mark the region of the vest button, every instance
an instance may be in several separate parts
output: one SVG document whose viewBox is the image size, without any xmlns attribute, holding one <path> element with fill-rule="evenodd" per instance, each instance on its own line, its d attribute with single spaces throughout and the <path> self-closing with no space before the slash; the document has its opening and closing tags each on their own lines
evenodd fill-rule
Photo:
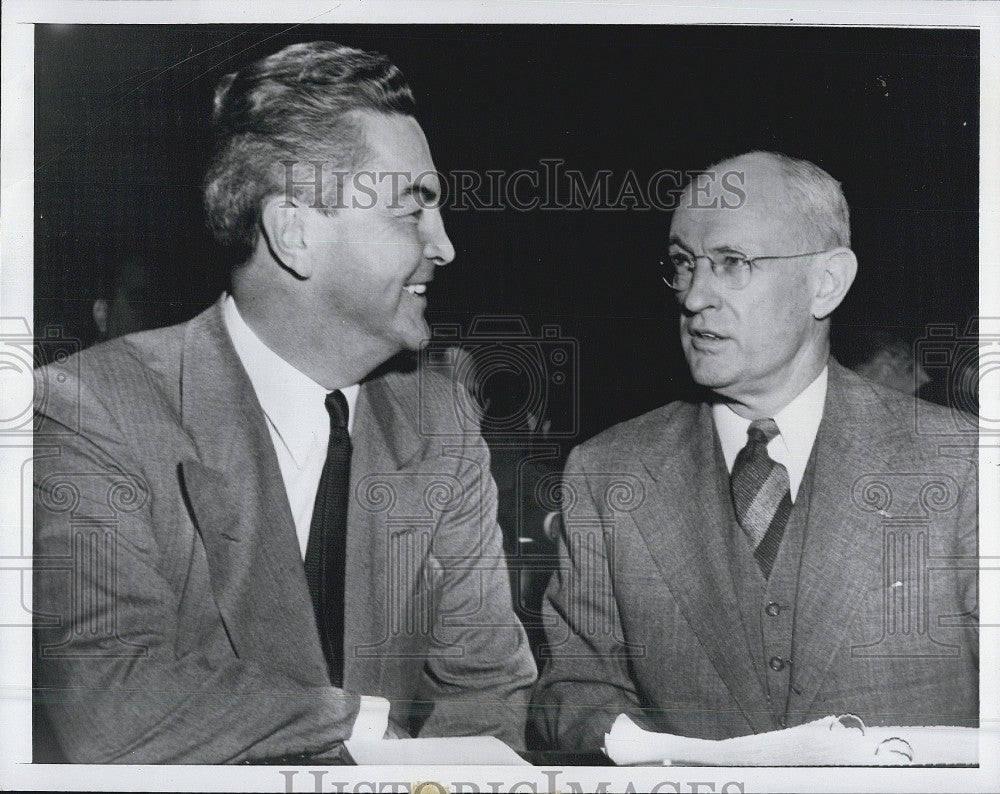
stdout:
<svg viewBox="0 0 1000 794">
<path fill-rule="evenodd" d="M 765 607 L 765 612 L 768 616 L 775 617 L 779 615 L 781 610 L 781 605 L 775 602 L 769 602 Z"/>
<path fill-rule="evenodd" d="M 770 658 L 769 663 L 769 667 L 773 670 L 777 672 L 783 670 L 785 666 L 785 661 L 779 657 L 775 656 Z"/>
</svg>

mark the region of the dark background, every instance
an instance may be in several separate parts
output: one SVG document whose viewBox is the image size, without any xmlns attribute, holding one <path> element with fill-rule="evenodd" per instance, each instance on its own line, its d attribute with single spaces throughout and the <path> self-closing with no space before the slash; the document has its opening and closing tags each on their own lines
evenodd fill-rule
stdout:
<svg viewBox="0 0 1000 794">
<path fill-rule="evenodd" d="M 956 323 L 961 329 L 976 312 L 978 287 L 979 39 L 977 31 L 949 30 L 679 26 L 435 26 L 43 25 L 36 27 L 35 124 L 35 331 L 56 323 L 86 342 L 94 337 L 90 309 L 118 264 L 132 254 L 152 263 L 164 282 L 157 293 L 170 321 L 186 319 L 211 302 L 226 283 L 219 257 L 203 229 L 199 185 L 208 154 L 210 100 L 218 78 L 287 44 L 321 38 L 385 52 L 409 77 L 439 171 L 538 168 L 541 158 L 557 158 L 591 178 L 599 169 L 612 169 L 615 190 L 630 168 L 642 183 L 660 169 L 690 170 L 752 148 L 774 149 L 814 161 L 842 181 L 851 210 L 854 245 L 861 267 L 853 291 L 837 317 L 841 332 L 888 329 L 917 340 L 928 323 Z M 659 280 L 657 260 L 665 245 L 670 214 L 653 211 L 447 211 L 444 218 L 458 255 L 432 286 L 430 320 L 468 326 L 477 315 L 497 313 L 525 316 L 532 335 L 548 324 L 575 341 L 579 356 L 579 397 L 554 389 L 546 407 L 555 428 L 578 430 L 569 443 L 676 397 L 684 382 L 672 297 Z"/>
</svg>

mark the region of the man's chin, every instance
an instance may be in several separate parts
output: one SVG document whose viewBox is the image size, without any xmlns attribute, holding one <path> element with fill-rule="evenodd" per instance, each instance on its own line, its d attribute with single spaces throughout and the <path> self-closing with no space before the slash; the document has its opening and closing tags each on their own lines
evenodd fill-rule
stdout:
<svg viewBox="0 0 1000 794">
<path fill-rule="evenodd" d="M 735 384 L 735 379 L 733 373 L 724 371 L 718 368 L 708 367 L 696 368 L 691 366 L 691 378 L 695 383 L 703 388 L 708 389 L 723 397 L 726 396 L 726 392 Z"/>
<path fill-rule="evenodd" d="M 404 340 L 401 348 L 412 351 L 419 351 L 430 338 L 431 334 L 428 324 L 424 323 L 421 327 L 415 329 L 408 334 Z"/>
<path fill-rule="evenodd" d="M 423 328 L 413 326 L 402 328 L 384 329 L 379 333 L 370 337 L 371 343 L 368 349 L 368 362 L 371 372 L 378 369 L 401 354 L 411 354 L 419 351 L 430 336 L 429 330 L 425 324 Z"/>
<path fill-rule="evenodd" d="M 418 352 L 430 338 L 431 335 L 429 327 L 424 321 L 423 323 L 409 327 L 400 334 L 397 339 L 397 352 L 407 351 Z"/>
<path fill-rule="evenodd" d="M 734 373 L 730 367 L 724 366 L 722 361 L 714 360 L 695 355 L 688 357 L 688 364 L 692 379 L 699 386 L 718 392 L 732 386 L 735 380 Z"/>
</svg>

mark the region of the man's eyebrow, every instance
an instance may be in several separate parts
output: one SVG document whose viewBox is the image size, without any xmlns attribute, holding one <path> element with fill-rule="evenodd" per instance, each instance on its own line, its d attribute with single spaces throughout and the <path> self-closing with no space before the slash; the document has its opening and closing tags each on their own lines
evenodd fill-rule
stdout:
<svg viewBox="0 0 1000 794">
<path fill-rule="evenodd" d="M 745 246 L 729 244 L 730 243 L 720 243 L 713 246 L 710 250 L 715 251 L 729 251 L 741 253 L 745 253 Z M 682 238 L 677 235 L 671 234 L 668 241 L 668 245 L 676 245 L 687 250 L 692 250 L 690 246 L 685 243 Z"/>
</svg>

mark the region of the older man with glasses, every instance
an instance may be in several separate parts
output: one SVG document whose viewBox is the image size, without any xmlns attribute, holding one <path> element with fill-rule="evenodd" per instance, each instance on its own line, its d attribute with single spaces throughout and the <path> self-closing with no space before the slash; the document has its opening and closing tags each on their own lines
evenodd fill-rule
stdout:
<svg viewBox="0 0 1000 794">
<path fill-rule="evenodd" d="M 775 153 L 755 152 L 721 162 L 689 183 L 672 222 L 663 278 L 677 296 L 682 347 L 695 382 L 705 389 L 701 402 L 676 402 L 612 428 L 574 451 L 565 470 L 562 563 L 547 592 L 548 661 L 535 692 L 539 729 L 551 745 L 561 748 L 597 748 L 621 712 L 653 730 L 719 740 L 795 726 L 832 714 L 854 713 L 870 725 L 976 725 L 978 712 L 977 481 L 974 461 L 941 452 L 957 425 L 948 410 L 925 406 L 918 433 L 914 398 L 880 387 L 842 368 L 830 355 L 830 318 L 852 285 L 858 263 L 851 249 L 847 205 L 838 182 L 812 163 Z M 745 197 L 736 207 L 721 187 L 741 183 Z"/>
</svg>

